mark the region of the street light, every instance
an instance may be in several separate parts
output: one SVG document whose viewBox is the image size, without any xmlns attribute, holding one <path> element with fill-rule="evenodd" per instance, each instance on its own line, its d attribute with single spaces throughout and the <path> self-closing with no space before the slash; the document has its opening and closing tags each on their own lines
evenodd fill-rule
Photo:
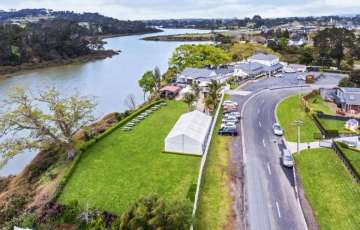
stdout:
<svg viewBox="0 0 360 230">
<path fill-rule="evenodd" d="M 300 151 L 300 126 L 301 126 L 305 123 L 301 120 L 296 120 L 292 122 L 293 125 L 297 127 L 297 153 L 301 152 Z"/>
</svg>

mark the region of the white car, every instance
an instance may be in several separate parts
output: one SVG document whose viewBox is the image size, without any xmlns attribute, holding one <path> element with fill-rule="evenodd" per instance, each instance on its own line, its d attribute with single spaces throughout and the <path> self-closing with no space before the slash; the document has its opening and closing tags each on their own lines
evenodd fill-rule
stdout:
<svg viewBox="0 0 360 230">
<path fill-rule="evenodd" d="M 283 135 L 283 131 L 280 125 L 281 124 L 276 123 L 274 124 L 273 125 L 273 133 L 278 136 L 282 136 Z"/>
<path fill-rule="evenodd" d="M 288 167 L 290 168 L 294 166 L 294 161 L 292 156 L 289 150 L 287 149 L 286 148 L 283 152 L 282 158 L 282 162 L 283 166 Z"/>
</svg>

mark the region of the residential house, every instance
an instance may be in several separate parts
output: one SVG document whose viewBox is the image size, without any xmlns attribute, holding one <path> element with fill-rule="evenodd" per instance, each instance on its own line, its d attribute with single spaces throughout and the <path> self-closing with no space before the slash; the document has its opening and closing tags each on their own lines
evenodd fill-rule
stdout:
<svg viewBox="0 0 360 230">
<path fill-rule="evenodd" d="M 340 88 L 336 88 L 335 97 L 335 101 L 339 108 L 340 108 L 345 112 L 356 114 L 360 113 L 360 88 L 352 88 L 338 87 Z"/>
<path fill-rule="evenodd" d="M 266 74 L 265 66 L 262 64 L 261 64 L 254 62 L 241 62 L 234 65 L 234 76 L 235 76 L 241 79 L 250 78 L 256 78 L 262 76 Z"/>
<path fill-rule="evenodd" d="M 234 72 L 234 67 L 232 66 L 222 66 L 224 67 L 212 68 L 185 68 L 182 72 L 177 75 L 177 79 L 176 83 L 180 85 L 190 85 L 195 81 L 200 84 L 202 83 L 204 84 L 209 83 L 212 81 L 210 80 L 215 80 L 220 83 L 223 83 L 232 76 L 233 76 Z"/>
<path fill-rule="evenodd" d="M 305 44 L 304 38 L 303 40 L 302 38 L 297 40 L 295 39 L 289 39 L 288 41 L 288 45 L 291 46 L 301 46 Z"/>
<path fill-rule="evenodd" d="M 248 58 L 248 62 L 252 63 L 256 63 L 264 65 L 264 67 L 263 67 L 265 72 L 270 75 L 278 72 L 282 70 L 283 66 L 280 63 L 280 61 L 278 57 L 274 55 L 270 54 L 268 54 L 258 53 Z"/>
<path fill-rule="evenodd" d="M 170 98 L 170 99 L 174 98 L 178 95 L 181 90 L 181 88 L 177 86 L 169 85 L 167 86 L 166 86 L 160 89 L 160 97 L 165 98 Z"/>
</svg>

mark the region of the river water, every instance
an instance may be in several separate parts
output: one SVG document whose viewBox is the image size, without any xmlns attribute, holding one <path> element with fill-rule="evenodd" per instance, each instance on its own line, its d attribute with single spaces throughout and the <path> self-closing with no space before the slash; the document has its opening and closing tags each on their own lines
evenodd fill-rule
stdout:
<svg viewBox="0 0 360 230">
<path fill-rule="evenodd" d="M 138 104 L 143 103 L 143 93 L 138 84 L 139 79 L 145 71 L 154 69 L 157 65 L 162 72 L 166 71 L 169 58 L 176 47 L 185 43 L 194 43 L 192 42 L 175 42 L 145 41 L 141 40 L 142 37 L 156 35 L 160 34 L 164 35 L 195 32 L 202 33 L 210 32 L 205 30 L 177 29 L 166 29 L 164 32 L 145 35 L 139 35 L 120 37 L 105 39 L 107 49 L 122 50 L 120 54 L 113 57 L 84 64 L 69 65 L 32 71 L 13 76 L 13 77 L 0 79 L 0 100 L 5 99 L 12 88 L 20 86 L 28 90 L 34 95 L 50 87 L 55 87 L 65 95 L 72 94 L 78 92 L 82 95 L 88 95 L 95 96 L 98 104 L 95 114 L 98 118 L 105 114 L 116 111 L 123 111 L 127 109 L 124 102 L 125 98 L 130 94 L 134 95 Z M 34 158 L 36 152 L 27 151 L 9 160 L 5 166 L 0 169 L 0 176 L 5 176 L 18 173 Z"/>
</svg>

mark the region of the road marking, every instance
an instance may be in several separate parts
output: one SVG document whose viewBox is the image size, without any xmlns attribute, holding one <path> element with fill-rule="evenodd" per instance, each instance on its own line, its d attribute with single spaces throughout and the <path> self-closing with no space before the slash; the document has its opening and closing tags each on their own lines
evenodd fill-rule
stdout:
<svg viewBox="0 0 360 230">
<path fill-rule="evenodd" d="M 271 172 L 270 163 L 268 161 L 267 166 L 267 167 L 269 175 L 273 174 Z"/>
<path fill-rule="evenodd" d="M 257 109 L 257 114 L 260 114 L 260 109 Z"/>
<path fill-rule="evenodd" d="M 276 204 L 278 215 L 278 217 L 281 218 L 281 215 L 279 205 L 277 201 L 276 200 Z"/>
<path fill-rule="evenodd" d="M 261 122 L 259 120 L 259 126 L 261 129 L 262 125 Z"/>
<path fill-rule="evenodd" d="M 265 141 L 266 140 L 262 139 L 263 146 L 266 147 Z"/>
</svg>

